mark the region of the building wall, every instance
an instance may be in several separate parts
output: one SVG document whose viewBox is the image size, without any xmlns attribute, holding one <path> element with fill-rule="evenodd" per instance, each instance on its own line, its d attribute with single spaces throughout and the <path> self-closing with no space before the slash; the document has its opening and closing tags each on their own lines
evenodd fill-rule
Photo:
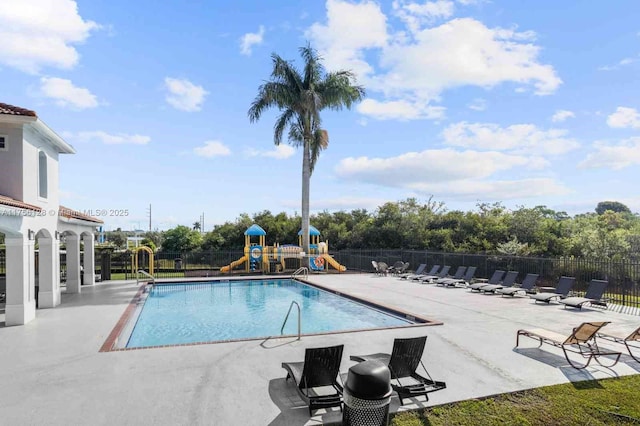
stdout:
<svg viewBox="0 0 640 426">
<path fill-rule="evenodd" d="M 8 136 L 8 143 L 7 150 L 0 151 L 0 195 L 4 195 L 17 200 L 22 201 L 23 195 L 23 175 L 22 171 L 23 163 L 23 134 L 22 125 L 0 124 L 0 134 Z"/>
</svg>

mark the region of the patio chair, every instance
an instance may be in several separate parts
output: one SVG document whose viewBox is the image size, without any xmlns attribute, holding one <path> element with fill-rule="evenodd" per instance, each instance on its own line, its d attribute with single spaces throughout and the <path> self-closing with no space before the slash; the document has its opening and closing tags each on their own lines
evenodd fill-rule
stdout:
<svg viewBox="0 0 640 426">
<path fill-rule="evenodd" d="M 409 277 L 421 275 L 426 267 L 426 263 L 425 265 L 424 263 L 419 265 L 415 272 L 411 273 L 405 273 L 401 275 L 400 276 L 401 279 L 413 279 Z"/>
<path fill-rule="evenodd" d="M 427 336 L 422 337 L 401 339 L 394 339 L 392 354 L 379 353 L 367 355 L 356 355 L 350 357 L 350 360 L 360 362 L 370 360 L 375 360 L 383 363 L 388 366 L 391 373 L 392 385 L 393 389 L 398 393 L 401 405 L 404 405 L 404 399 L 420 396 L 425 396 L 428 402 L 428 394 L 446 388 L 446 383 L 441 381 L 434 381 L 429 374 L 421 360 L 424 352 Z M 421 367 L 421 373 L 418 373 L 418 367 Z"/>
<path fill-rule="evenodd" d="M 465 287 L 471 284 L 476 272 L 477 267 L 471 266 L 467 268 L 466 272 L 462 278 L 458 280 L 446 278 L 438 280 L 437 284 L 447 287 L 458 287 L 462 286 Z"/>
<path fill-rule="evenodd" d="M 378 274 L 379 269 L 378 264 L 378 262 L 373 260 L 372 259 L 371 263 L 374 269 L 375 274 Z"/>
<path fill-rule="evenodd" d="M 534 303 L 540 302 L 544 302 L 548 304 L 552 301 L 550 300 L 558 299 L 566 297 L 571 290 L 575 282 L 575 277 L 570 277 L 562 276 L 559 280 L 558 284 L 554 292 L 542 292 L 529 295 L 530 298 L 534 299 Z"/>
<path fill-rule="evenodd" d="M 502 283 L 498 284 L 487 284 L 484 286 L 480 287 L 480 291 L 484 293 L 494 293 L 499 289 L 512 287 L 515 283 L 515 281 L 519 273 L 518 271 L 508 271 L 504 277 Z"/>
<path fill-rule="evenodd" d="M 398 276 L 401 274 L 402 274 L 409 268 L 410 264 L 409 262 L 404 262 L 404 264 L 396 273 L 397 277 Z"/>
<path fill-rule="evenodd" d="M 600 349 L 596 342 L 596 333 L 610 322 L 585 322 L 574 329 L 568 337 L 562 334 L 544 329 L 539 329 L 527 330 L 521 329 L 517 331 L 516 347 L 518 347 L 520 336 L 524 336 L 539 340 L 539 348 L 544 343 L 560 348 L 563 352 L 566 360 L 573 368 L 580 369 L 586 368 L 594 358 L 598 364 L 607 367 L 613 367 L 619 360 L 622 353 Z M 569 358 L 569 353 L 579 354 L 587 361 L 583 364 L 577 364 Z M 609 365 L 604 365 L 599 359 L 603 356 L 610 356 L 614 358 L 613 364 Z"/>
<path fill-rule="evenodd" d="M 449 265 L 445 265 L 440 272 L 434 275 L 426 275 L 421 277 L 417 279 L 417 281 L 422 283 L 423 284 L 429 283 L 433 283 L 438 279 L 446 277 L 451 267 Z"/>
<path fill-rule="evenodd" d="M 308 406 L 310 415 L 317 409 L 337 406 L 341 408 L 343 386 L 338 383 L 339 370 L 344 344 L 339 346 L 306 349 L 304 362 L 285 362 L 281 365 L 287 372 L 286 380 L 293 379 L 298 393 Z"/>
<path fill-rule="evenodd" d="M 526 276 L 521 285 L 496 290 L 497 293 L 502 295 L 514 296 L 519 293 L 531 294 L 535 294 L 534 288 L 538 279 L 539 275 L 531 273 Z"/>
<path fill-rule="evenodd" d="M 417 280 L 421 278 L 422 277 L 429 275 L 433 275 L 437 274 L 439 269 L 440 269 L 440 265 L 436 265 L 433 265 L 431 269 L 428 273 L 416 274 L 412 277 L 407 279 L 416 280 Z"/>
<path fill-rule="evenodd" d="M 505 271 L 501 270 L 496 270 L 493 274 L 489 279 L 488 281 L 484 282 L 480 282 L 469 285 L 468 288 L 472 291 L 480 291 L 480 288 L 486 285 L 497 284 L 501 283 L 504 275 L 505 275 Z"/>
<path fill-rule="evenodd" d="M 597 337 L 617 343 L 624 344 L 629 354 L 635 361 L 640 363 L 640 327 L 639 327 L 629 334 L 617 332 L 618 331 L 609 331 L 608 333 L 604 333 L 598 332 Z"/>
<path fill-rule="evenodd" d="M 588 303 L 592 305 L 598 305 L 606 308 L 607 304 L 605 299 L 603 299 L 603 295 L 609 282 L 605 280 L 600 280 L 592 279 L 584 297 L 569 297 L 559 300 L 565 307 L 569 306 L 581 309 L 584 304 Z"/>
<path fill-rule="evenodd" d="M 464 266 L 459 266 L 453 276 L 448 276 L 441 278 L 438 279 L 434 282 L 437 284 L 444 280 L 460 280 L 462 279 L 467 268 Z"/>
<path fill-rule="evenodd" d="M 401 270 L 404 266 L 404 262 L 402 261 L 396 261 L 390 268 L 389 266 L 388 273 L 389 273 L 393 275 L 396 275 L 400 269 Z"/>
<path fill-rule="evenodd" d="M 384 262 L 378 262 L 378 275 L 382 275 L 386 276 L 388 272 L 388 265 Z"/>
</svg>

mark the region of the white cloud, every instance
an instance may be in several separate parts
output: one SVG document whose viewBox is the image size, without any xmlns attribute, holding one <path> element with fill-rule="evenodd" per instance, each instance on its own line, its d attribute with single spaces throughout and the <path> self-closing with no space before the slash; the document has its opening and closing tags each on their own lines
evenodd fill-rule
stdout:
<svg viewBox="0 0 640 426">
<path fill-rule="evenodd" d="M 122 144 L 147 145 L 151 139 L 149 136 L 135 134 L 117 133 L 113 134 L 102 131 L 83 131 L 78 133 L 65 132 L 64 137 L 74 141 L 86 143 L 89 142 L 99 142 L 110 145 Z"/>
<path fill-rule="evenodd" d="M 593 143 L 594 152 L 588 154 L 584 161 L 578 165 L 582 168 L 609 168 L 615 170 L 619 170 L 629 166 L 640 165 L 640 137 L 634 137 L 615 143 L 609 143 L 601 141 L 597 141 Z"/>
<path fill-rule="evenodd" d="M 627 57 L 629 58 L 624 58 L 615 64 L 613 65 L 607 65 L 599 67 L 598 70 L 603 71 L 611 71 L 616 70 L 624 66 L 629 65 L 638 61 L 638 59 L 636 58 L 631 58 Z"/>
<path fill-rule="evenodd" d="M 384 99 L 378 102 L 401 102 L 418 105 L 423 109 L 438 99 L 445 90 L 470 85 L 488 88 L 507 82 L 515 83 L 525 87 L 532 87 L 536 95 L 552 94 L 562 82 L 552 66 L 539 63 L 540 47 L 534 44 L 535 33 L 528 31 L 520 32 L 513 29 L 489 28 L 479 21 L 469 18 L 455 19 L 435 27 L 423 27 L 424 9 L 415 7 L 406 7 L 407 3 L 396 3 L 396 12 L 401 11 L 410 21 L 410 35 L 401 30 L 394 30 L 387 25 L 387 17 L 376 3 L 366 0 L 359 3 L 350 3 L 338 0 L 327 0 L 327 23 L 314 23 L 305 34 L 320 51 L 329 70 L 350 69 L 357 74 L 359 82 L 363 84 L 372 92 L 381 94 Z M 415 117 L 415 111 L 408 109 L 406 115 L 397 118 L 408 119 Z M 445 5 L 449 2 L 431 2 Z M 447 16 L 443 11 L 439 16 Z"/>
<path fill-rule="evenodd" d="M 394 157 L 387 158 L 349 157 L 342 160 L 336 167 L 336 174 L 342 178 L 386 186 L 398 186 L 411 187 L 421 182 L 444 182 L 465 179 L 479 179 L 488 177 L 500 171 L 504 171 L 517 167 L 526 167 L 536 169 L 546 166 L 546 162 L 540 158 L 514 155 L 493 151 L 462 151 L 446 148 L 407 153 Z"/>
<path fill-rule="evenodd" d="M 487 101 L 481 98 L 477 98 L 467 105 L 470 109 L 477 111 L 482 111 L 486 110 L 487 106 Z"/>
<path fill-rule="evenodd" d="M 196 85 L 186 79 L 180 79 L 167 77 L 164 79 L 165 87 L 168 92 L 165 98 L 170 105 L 177 109 L 189 112 L 200 111 L 203 103 L 208 92 L 201 86 Z"/>
<path fill-rule="evenodd" d="M 408 2 L 404 0 L 397 0 L 392 3 L 395 13 L 407 26 L 412 33 L 418 32 L 422 25 L 432 23 L 438 19 L 445 19 L 452 16 L 455 8 L 453 1 L 447 0 L 427 1 L 421 4 L 420 3 Z"/>
<path fill-rule="evenodd" d="M 327 12 L 327 24 L 315 23 L 310 26 L 304 35 L 311 40 L 313 45 L 318 47 L 322 54 L 325 65 L 329 70 L 346 69 L 351 70 L 357 74 L 359 80 L 364 82 L 367 75 L 374 71 L 364 58 L 364 51 L 368 49 L 386 47 L 388 37 L 387 30 L 387 19 L 380 9 L 379 5 L 371 1 L 366 0 L 358 4 L 354 4 L 338 0 L 327 0 L 326 4 Z"/>
<path fill-rule="evenodd" d="M 83 19 L 79 14 L 76 2 L 71 0 L 32 0 L 24 1 L 0 1 L 0 63 L 16 68 L 29 73 L 37 73 L 42 67 L 49 66 L 66 69 L 72 68 L 78 63 L 79 57 L 75 45 L 82 43 L 89 37 L 91 32 L 100 27 L 95 22 Z"/>
<path fill-rule="evenodd" d="M 196 155 L 207 158 L 210 158 L 218 156 L 227 156 L 231 154 L 231 150 L 225 145 L 219 141 L 211 140 L 213 141 L 206 141 L 203 146 L 197 147 L 193 150 Z"/>
<path fill-rule="evenodd" d="M 251 149 L 248 149 L 245 151 L 246 155 L 253 157 L 259 156 L 262 157 L 266 157 L 278 159 L 285 159 L 290 157 L 295 154 L 295 148 L 289 145 L 281 144 L 274 147 L 274 149 L 267 151 Z"/>
<path fill-rule="evenodd" d="M 248 56 L 252 55 L 252 48 L 263 43 L 263 39 L 265 31 L 264 26 L 260 25 L 258 33 L 246 33 L 240 38 L 240 42 L 241 54 Z"/>
<path fill-rule="evenodd" d="M 552 122 L 562 122 L 569 118 L 575 118 L 575 113 L 571 111 L 567 110 L 557 110 L 551 118 Z"/>
<path fill-rule="evenodd" d="M 46 97 L 54 100 L 57 105 L 64 107 L 70 107 L 74 109 L 80 109 L 94 108 L 98 106 L 98 101 L 95 95 L 91 93 L 88 89 L 75 86 L 70 80 L 54 77 L 42 77 L 40 80 L 40 93 Z"/>
<path fill-rule="evenodd" d="M 607 120 L 607 124 L 611 127 L 616 128 L 640 128 L 640 112 L 633 108 L 625 107 L 618 107 L 615 112 L 608 116 Z"/>
<path fill-rule="evenodd" d="M 565 153 L 579 147 L 579 143 L 575 140 L 566 136 L 568 131 L 559 129 L 542 130 L 531 124 L 516 124 L 504 128 L 492 123 L 474 123 L 460 122 L 448 126 L 442 133 L 445 143 L 452 146 L 480 149 L 505 150 L 520 154 L 558 155 Z"/>
<path fill-rule="evenodd" d="M 493 151 L 458 151 L 451 149 L 440 149 L 408 153 L 399 156 L 387 158 L 348 158 L 341 161 L 336 168 L 337 175 L 342 178 L 363 183 L 395 188 L 400 188 L 413 191 L 422 195 L 438 195 L 457 200 L 497 199 L 501 200 L 562 194 L 568 191 L 563 185 L 547 177 L 528 178 L 517 180 L 490 180 L 495 173 L 526 169 L 540 169 L 548 165 L 544 159 L 537 157 L 512 155 Z"/>
<path fill-rule="evenodd" d="M 390 101 L 379 101 L 369 98 L 362 101 L 357 107 L 358 112 L 364 115 L 380 120 L 402 120 L 431 119 L 442 119 L 445 115 L 446 107 L 432 106 L 422 103 L 413 103 L 409 101 L 402 100 Z"/>
</svg>

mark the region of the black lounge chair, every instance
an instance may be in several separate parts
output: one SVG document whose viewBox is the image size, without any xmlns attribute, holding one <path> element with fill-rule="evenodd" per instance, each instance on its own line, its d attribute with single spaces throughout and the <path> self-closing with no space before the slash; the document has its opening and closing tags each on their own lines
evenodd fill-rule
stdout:
<svg viewBox="0 0 640 426">
<path fill-rule="evenodd" d="M 413 274 L 415 275 L 407 279 L 416 280 L 417 280 L 421 278 L 422 277 L 429 275 L 433 275 L 437 274 L 439 269 L 440 269 L 440 265 L 433 265 L 431 269 L 428 273 L 418 274 Z"/>
<path fill-rule="evenodd" d="M 402 339 L 395 339 L 391 354 L 378 353 L 374 354 L 358 356 L 351 356 L 350 360 L 360 362 L 370 360 L 375 360 L 381 362 L 389 367 L 391 373 L 392 385 L 393 389 L 398 393 L 401 405 L 404 405 L 404 399 L 420 396 L 425 396 L 428 402 L 428 394 L 446 388 L 446 383 L 441 381 L 434 381 L 429 374 L 421 360 L 425 347 L 427 336 L 422 337 Z M 418 373 L 418 367 L 422 367 L 425 376 Z"/>
<path fill-rule="evenodd" d="M 596 333 L 610 322 L 585 322 L 573 329 L 573 332 L 567 337 L 564 335 L 551 331 L 543 329 L 539 329 L 527 330 L 521 329 L 517 331 L 516 347 L 518 347 L 520 336 L 524 336 L 539 340 L 539 347 L 544 343 L 549 344 L 562 349 L 566 359 L 573 368 L 580 369 L 586 368 L 594 358 L 598 364 L 607 367 L 613 367 L 618 361 L 621 355 L 620 352 L 601 350 L 596 343 Z M 587 361 L 582 365 L 576 363 L 569 358 L 569 353 L 573 353 L 581 355 Z M 609 356 L 614 357 L 613 364 L 609 365 L 602 364 L 599 358 L 602 356 Z"/>
<path fill-rule="evenodd" d="M 417 281 L 418 281 L 424 284 L 428 283 L 432 283 L 441 278 L 442 278 L 446 277 L 451 267 L 448 265 L 444 265 L 440 272 L 434 275 L 426 275 L 418 278 Z"/>
<path fill-rule="evenodd" d="M 592 305 L 598 305 L 607 308 L 606 300 L 603 299 L 603 295 L 609 282 L 605 280 L 600 280 L 592 279 L 584 297 L 569 297 L 559 300 L 566 308 L 568 306 L 582 309 L 582 305 L 588 303 Z"/>
<path fill-rule="evenodd" d="M 344 345 L 320 348 L 306 348 L 304 362 L 288 362 L 282 363 L 282 367 L 287 370 L 287 381 L 290 377 L 294 380 L 298 394 L 308 404 L 310 416 L 314 410 L 337 406 L 341 408 L 343 386 L 338 383 L 339 369 Z"/>
<path fill-rule="evenodd" d="M 460 280 L 462 279 L 467 268 L 464 266 L 459 266 L 453 276 L 448 276 L 437 279 L 435 282 L 437 284 L 444 280 Z"/>
<path fill-rule="evenodd" d="M 461 279 L 457 280 L 450 278 L 444 278 L 437 281 L 437 285 L 441 285 L 447 287 L 457 287 L 462 286 L 467 287 L 472 281 L 474 276 L 477 269 L 474 265 L 467 268 L 465 275 Z"/>
<path fill-rule="evenodd" d="M 534 288 L 538 279 L 539 275 L 537 274 L 529 273 L 525 278 L 520 286 L 515 286 L 496 290 L 496 293 L 500 294 L 503 296 L 507 295 L 509 296 L 513 296 L 518 293 L 525 293 L 535 294 Z"/>
<path fill-rule="evenodd" d="M 518 271 L 508 271 L 504 277 L 503 281 L 499 284 L 488 284 L 484 286 L 480 287 L 480 291 L 484 293 L 494 293 L 499 289 L 512 287 L 515 283 L 515 281 L 519 273 Z"/>
<path fill-rule="evenodd" d="M 472 291 L 480 291 L 480 288 L 487 285 L 494 284 L 500 284 L 502 281 L 504 274 L 505 276 L 505 271 L 501 270 L 496 270 L 487 282 L 480 282 L 469 285 L 468 288 Z"/>
<path fill-rule="evenodd" d="M 575 282 L 575 278 L 571 277 L 561 276 L 558 285 L 555 289 L 555 292 L 544 292 L 533 294 L 528 297 L 534 299 L 534 303 L 540 302 L 544 302 L 548 304 L 554 299 L 558 299 L 566 297 L 571 290 Z"/>
<path fill-rule="evenodd" d="M 401 275 L 400 276 L 401 279 L 412 279 L 413 276 L 416 276 L 421 275 L 426 267 L 426 263 L 425 265 L 424 263 L 419 265 L 415 272 L 411 273 L 405 273 Z"/>
<path fill-rule="evenodd" d="M 624 344 L 629 354 L 635 361 L 640 363 L 640 327 L 639 327 L 629 334 L 612 331 L 605 333 L 598 332 L 597 337 L 617 343 Z"/>
</svg>

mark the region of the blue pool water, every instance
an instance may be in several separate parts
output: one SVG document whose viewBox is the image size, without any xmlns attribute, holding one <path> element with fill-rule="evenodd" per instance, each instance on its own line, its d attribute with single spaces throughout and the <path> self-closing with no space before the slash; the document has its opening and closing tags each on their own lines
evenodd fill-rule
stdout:
<svg viewBox="0 0 640 426">
<path fill-rule="evenodd" d="M 274 336 L 280 335 L 282 323 L 292 301 L 299 302 L 301 313 L 303 334 L 400 326 L 413 323 L 323 290 L 291 280 L 249 280 L 239 281 L 200 283 L 186 283 L 154 286 L 145 302 L 126 347 L 142 347 Z M 297 312 L 294 306 L 283 334 L 297 334 Z"/>
</svg>

